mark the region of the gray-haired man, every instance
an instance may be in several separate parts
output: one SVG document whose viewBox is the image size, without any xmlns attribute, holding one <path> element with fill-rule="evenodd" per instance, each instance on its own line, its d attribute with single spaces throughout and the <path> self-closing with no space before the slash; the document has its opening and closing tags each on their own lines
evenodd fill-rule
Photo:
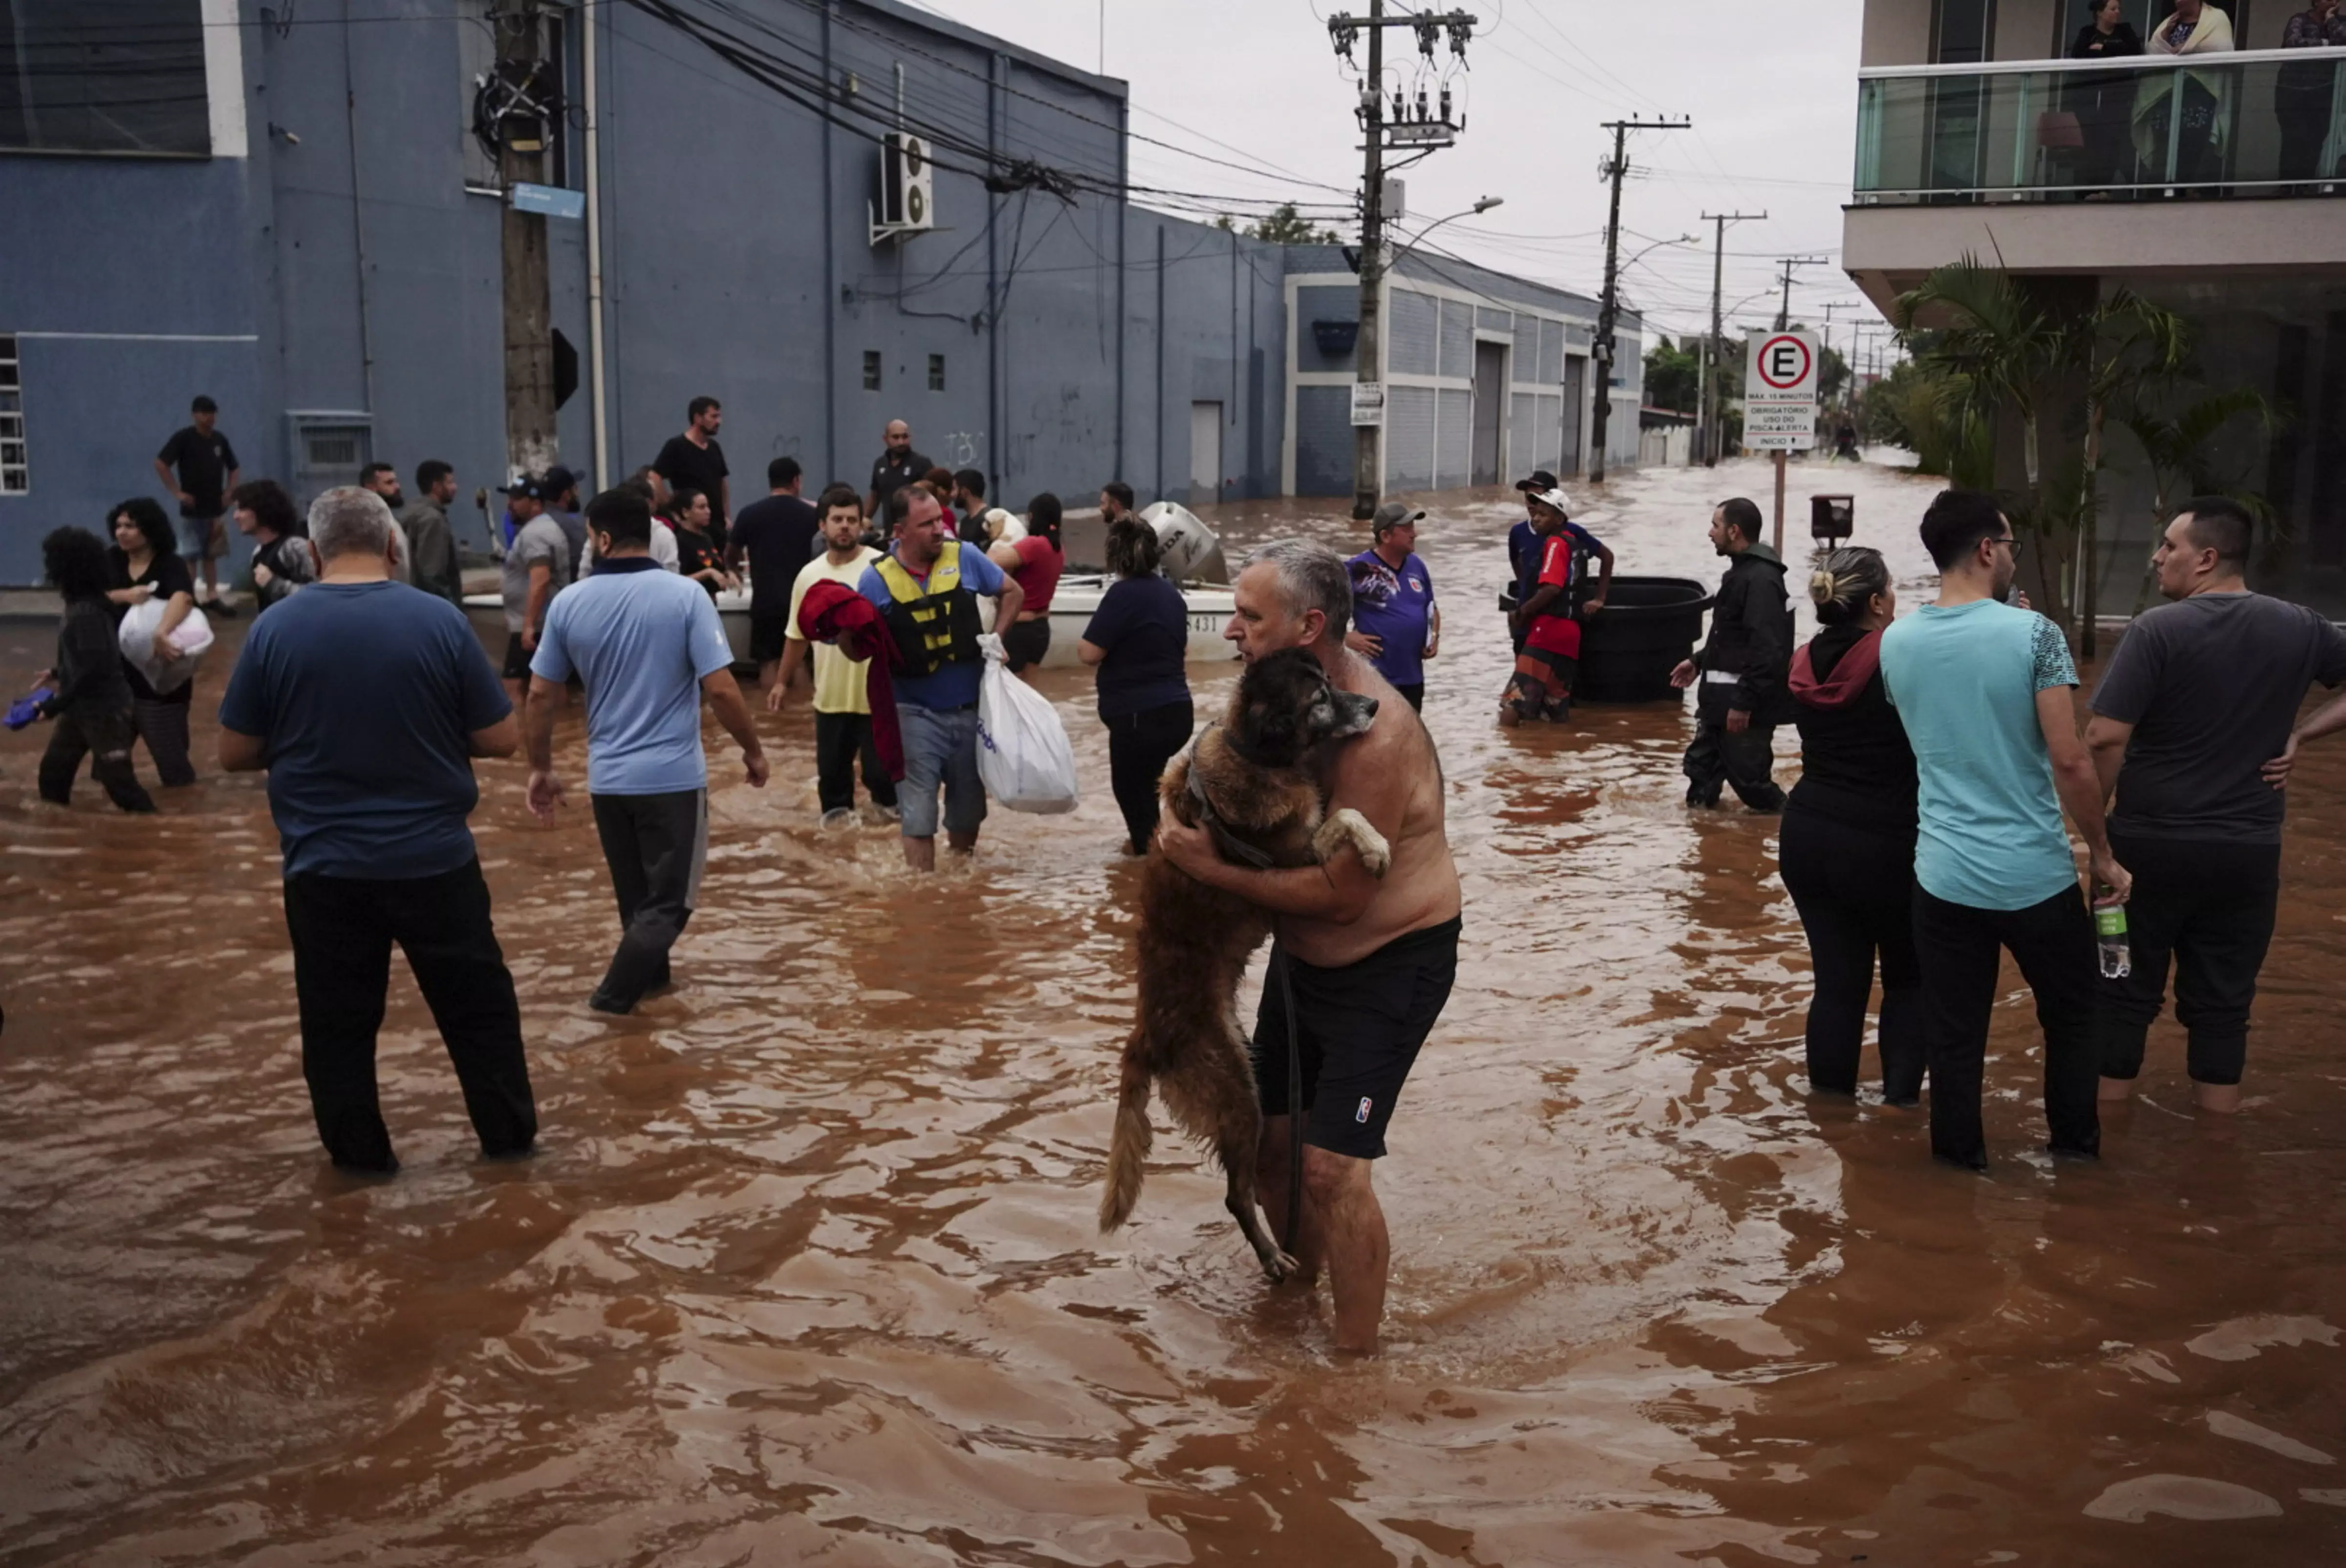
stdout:
<svg viewBox="0 0 2346 1568">
<path fill-rule="evenodd" d="M 465 820 L 478 799 L 470 759 L 512 755 L 520 742 L 513 710 L 461 609 L 392 578 L 393 517 L 378 494 L 343 487 L 319 497 L 308 519 L 320 578 L 258 620 L 231 676 L 220 713 L 219 763 L 228 771 L 268 770 L 270 803 L 282 842 L 285 910 L 293 952 L 305 1074 L 321 1140 L 337 1167 L 379 1175 L 399 1168 L 379 1108 L 373 1061 L 394 942 L 403 949 L 451 1057 L 484 1156 L 526 1154 L 537 1131 L 514 986 L 492 928 L 489 896 Z"/>
<path fill-rule="evenodd" d="M 1389 1266 L 1389 1237 L 1370 1176 L 1400 1089 L 1452 989 L 1461 923 L 1461 887 L 1446 840 L 1440 762 L 1423 724 L 1387 681 L 1343 642 L 1353 600 L 1349 570 L 1334 551 L 1299 541 L 1279 541 L 1255 553 L 1232 587 L 1236 611 L 1225 633 L 1247 662 L 1293 647 L 1311 652 L 1337 689 L 1379 699 L 1371 731 L 1338 746 L 1319 765 L 1330 807 L 1357 809 L 1389 843 L 1392 863 L 1381 880 L 1349 852 L 1321 866 L 1260 871 L 1224 863 L 1207 831 L 1165 819 L 1157 840 L 1168 860 L 1203 882 L 1233 892 L 1276 915 L 1271 975 L 1258 1018 L 1252 1054 L 1265 1119 L 1257 1184 L 1274 1232 L 1283 1232 L 1291 1129 L 1301 1115 L 1305 1204 L 1296 1247 L 1309 1278 L 1324 1260 L 1331 1279 L 1338 1347 L 1359 1352 L 1376 1349 Z M 1288 1057 L 1300 1048 L 1303 1105 L 1288 1105 Z M 1294 1041 L 1278 975 L 1294 995 Z"/>
</svg>

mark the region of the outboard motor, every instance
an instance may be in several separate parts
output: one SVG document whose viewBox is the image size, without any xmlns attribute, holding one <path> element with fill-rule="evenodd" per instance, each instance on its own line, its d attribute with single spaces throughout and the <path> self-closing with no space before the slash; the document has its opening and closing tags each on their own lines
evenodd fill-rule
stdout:
<svg viewBox="0 0 2346 1568">
<path fill-rule="evenodd" d="M 1229 584 L 1230 574 L 1217 535 L 1188 508 L 1161 500 L 1142 510 L 1139 516 L 1156 530 L 1161 545 L 1160 574 L 1177 583 L 1187 581 Z"/>
</svg>

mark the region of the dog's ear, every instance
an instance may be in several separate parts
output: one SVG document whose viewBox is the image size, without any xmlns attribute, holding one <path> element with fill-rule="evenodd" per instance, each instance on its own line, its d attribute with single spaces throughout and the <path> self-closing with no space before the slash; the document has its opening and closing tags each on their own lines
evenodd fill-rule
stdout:
<svg viewBox="0 0 2346 1568">
<path fill-rule="evenodd" d="M 1250 748 L 1266 767 L 1290 767 L 1300 755 L 1302 748 L 1297 715 L 1287 703 L 1260 700 L 1248 704 L 1246 731 Z"/>
</svg>

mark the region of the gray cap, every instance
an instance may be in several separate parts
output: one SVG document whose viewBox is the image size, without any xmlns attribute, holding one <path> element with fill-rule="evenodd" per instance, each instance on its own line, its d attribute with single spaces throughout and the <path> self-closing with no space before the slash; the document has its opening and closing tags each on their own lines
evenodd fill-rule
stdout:
<svg viewBox="0 0 2346 1568">
<path fill-rule="evenodd" d="M 1423 510 L 1413 510 L 1402 502 L 1389 501 L 1379 505 L 1372 519 L 1372 534 L 1379 535 L 1394 526 L 1414 523 L 1425 517 L 1426 514 Z"/>
</svg>

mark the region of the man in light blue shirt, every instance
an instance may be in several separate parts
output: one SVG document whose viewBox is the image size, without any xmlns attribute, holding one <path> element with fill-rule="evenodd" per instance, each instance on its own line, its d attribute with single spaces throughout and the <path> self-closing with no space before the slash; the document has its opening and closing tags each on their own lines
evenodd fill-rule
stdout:
<svg viewBox="0 0 2346 1568">
<path fill-rule="evenodd" d="M 600 1012 L 625 1014 L 648 993 L 669 984 L 669 951 L 695 908 L 708 847 L 707 767 L 701 742 L 700 707 L 703 697 L 740 748 L 750 784 L 763 787 L 769 770 L 740 690 L 731 676 L 731 650 L 714 604 L 697 582 L 663 571 L 648 553 L 652 522 L 648 500 L 631 489 L 597 495 L 586 512 L 599 565 L 595 574 L 556 597 L 548 610 L 530 667 L 532 703 L 525 708 L 529 809 L 549 821 L 565 793 L 552 769 L 551 742 L 556 699 L 574 671 L 586 687 L 589 794 L 624 927 L 621 942 L 588 1005 Z"/>
<path fill-rule="evenodd" d="M 2087 1157 L 2098 1155 L 2096 939 L 2061 815 L 2065 807 L 2090 850 L 2093 876 L 2122 902 L 2131 881 L 2109 853 L 2097 777 L 2078 733 L 2070 693 L 2077 676 L 2059 628 L 2025 607 L 2007 604 L 2020 545 L 1991 494 L 1948 489 L 1926 511 L 1920 532 L 1942 574 L 1938 601 L 1884 630 L 1881 647 L 1881 673 L 1915 753 L 1920 788 L 1914 927 L 1926 1016 L 1933 1155 L 1977 1170 L 1987 1166 L 1981 1106 L 1984 1060 L 2002 949 L 2010 949 L 2032 991 L 2045 1037 L 2045 1095 L 2052 1153 Z"/>
<path fill-rule="evenodd" d="M 907 484 L 891 493 L 882 507 L 893 540 L 891 552 L 866 568 L 857 588 L 880 611 L 901 655 L 893 687 L 906 771 L 898 790 L 902 840 L 907 864 L 917 871 L 933 871 L 941 788 L 944 795 L 943 821 L 952 848 L 964 853 L 973 852 L 987 807 L 977 767 L 977 706 L 982 670 L 977 597 L 997 597 L 996 626 L 1012 626 L 1024 602 L 1023 590 L 980 550 L 943 535 L 941 504 L 923 487 Z"/>
</svg>

